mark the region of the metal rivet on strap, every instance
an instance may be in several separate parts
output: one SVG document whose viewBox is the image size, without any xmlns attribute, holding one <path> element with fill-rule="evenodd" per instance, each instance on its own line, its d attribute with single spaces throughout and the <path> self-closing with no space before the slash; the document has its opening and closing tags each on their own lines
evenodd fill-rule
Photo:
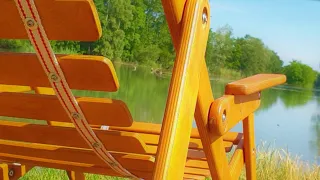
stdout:
<svg viewBox="0 0 320 180">
<path fill-rule="evenodd" d="M 109 165 L 111 165 L 113 167 L 117 167 L 118 165 L 118 164 L 114 162 L 110 162 Z"/>
<path fill-rule="evenodd" d="M 28 28 L 33 30 L 37 28 L 38 26 L 37 22 L 33 19 L 31 18 L 26 18 L 25 21 L 25 23 Z"/>
<path fill-rule="evenodd" d="M 10 169 L 8 173 L 9 177 L 13 177 L 15 173 L 14 170 L 15 169 Z"/>
<path fill-rule="evenodd" d="M 96 142 L 92 143 L 92 146 L 95 148 L 100 148 L 101 147 L 100 143 Z"/>
<path fill-rule="evenodd" d="M 51 81 L 55 82 L 59 82 L 60 81 L 60 77 L 55 73 L 49 73 L 49 77 Z"/>
<path fill-rule="evenodd" d="M 74 111 L 71 115 L 73 119 L 80 120 L 81 119 L 81 115 L 79 113 L 75 112 Z"/>
</svg>

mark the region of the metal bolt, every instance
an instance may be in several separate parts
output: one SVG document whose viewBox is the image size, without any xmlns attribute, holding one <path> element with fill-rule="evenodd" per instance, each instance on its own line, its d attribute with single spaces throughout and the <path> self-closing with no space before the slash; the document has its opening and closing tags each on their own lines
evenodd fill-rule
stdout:
<svg viewBox="0 0 320 180">
<path fill-rule="evenodd" d="M 204 9 L 202 16 L 203 25 L 204 24 L 206 24 L 208 20 L 207 10 L 206 12 Z"/>
<path fill-rule="evenodd" d="M 71 114 L 72 118 L 78 120 L 82 119 L 81 118 L 81 115 L 79 113 L 75 112 Z"/>
<path fill-rule="evenodd" d="M 50 72 L 49 77 L 53 82 L 59 82 L 60 81 L 60 77 L 55 73 L 51 73 Z"/>
<path fill-rule="evenodd" d="M 95 142 L 91 145 L 95 148 L 100 148 L 101 147 L 100 144 L 101 143 Z"/>
<path fill-rule="evenodd" d="M 109 162 L 109 164 L 113 167 L 117 167 L 119 165 L 117 163 L 113 162 Z"/>
<path fill-rule="evenodd" d="M 225 111 L 222 115 L 222 121 L 225 122 L 226 120 L 226 116 Z"/>
<path fill-rule="evenodd" d="M 37 28 L 37 23 L 34 19 L 30 18 L 26 18 L 25 21 L 28 28 L 33 29 Z"/>
<path fill-rule="evenodd" d="M 27 23 L 28 27 L 33 27 L 35 23 L 34 22 L 33 20 L 28 20 Z"/>
<path fill-rule="evenodd" d="M 13 177 L 14 175 L 14 170 L 12 169 L 10 169 L 8 173 L 9 177 Z"/>
</svg>

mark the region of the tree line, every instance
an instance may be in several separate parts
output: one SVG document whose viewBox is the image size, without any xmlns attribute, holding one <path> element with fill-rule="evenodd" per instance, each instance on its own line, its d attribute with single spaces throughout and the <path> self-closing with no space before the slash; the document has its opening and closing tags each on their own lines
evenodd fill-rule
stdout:
<svg viewBox="0 0 320 180">
<path fill-rule="evenodd" d="M 114 61 L 118 61 L 155 66 L 164 70 L 168 70 L 172 68 L 174 60 L 175 54 L 162 6 L 161 0 L 94 0 L 99 16 L 101 23 L 103 36 L 97 41 L 93 42 L 51 41 L 53 49 L 57 52 L 62 53 L 74 53 L 96 55 L 102 55 Z M 209 71 L 214 77 L 236 76 L 243 77 L 259 73 L 283 73 L 287 75 L 289 84 L 309 87 L 315 85 L 320 88 L 320 78 L 319 73 L 315 72 L 312 68 L 294 59 L 288 66 L 283 66 L 283 62 L 276 52 L 270 49 L 263 43 L 261 39 L 248 35 L 241 37 L 233 37 L 231 26 L 224 26 L 215 31 L 210 30 L 206 53 L 206 59 Z M 28 41 L 18 40 L 0 40 L 0 50 L 32 51 L 31 45 Z"/>
</svg>

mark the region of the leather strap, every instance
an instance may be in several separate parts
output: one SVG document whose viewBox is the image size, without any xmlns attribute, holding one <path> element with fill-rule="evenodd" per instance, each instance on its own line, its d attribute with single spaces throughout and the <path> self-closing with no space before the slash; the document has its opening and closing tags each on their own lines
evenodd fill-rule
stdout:
<svg viewBox="0 0 320 180">
<path fill-rule="evenodd" d="M 64 109 L 70 118 L 75 127 L 82 137 L 88 144 L 96 154 L 99 157 L 114 170 L 123 176 L 128 178 L 135 179 L 140 179 L 131 173 L 123 167 L 121 165 L 107 150 L 91 128 L 88 123 L 85 117 L 74 96 L 71 91 L 59 64 L 53 51 L 50 44 L 43 26 L 42 26 L 40 17 L 34 2 L 34 0 L 15 0 L 16 5 L 26 29 L 29 38 L 34 48 L 38 58 L 54 90 L 56 95 Z"/>
</svg>

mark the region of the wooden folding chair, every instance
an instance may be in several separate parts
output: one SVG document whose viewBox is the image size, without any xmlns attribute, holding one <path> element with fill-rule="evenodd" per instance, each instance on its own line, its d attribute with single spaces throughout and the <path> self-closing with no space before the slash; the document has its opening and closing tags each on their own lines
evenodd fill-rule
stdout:
<svg viewBox="0 0 320 180">
<path fill-rule="evenodd" d="M 101 56 L 67 55 L 55 55 L 48 40 L 62 40 L 95 41 L 101 37 L 101 28 L 93 0 L 16 0 L 12 1 L 0 0 L 0 39 L 30 39 L 36 53 L 0 53 L 0 106 L 0 116 L 31 119 L 17 122 L 4 118 L 0 123 L 0 179 L 17 179 L 35 166 L 54 168 L 67 170 L 70 179 L 85 179 L 84 173 L 90 173 L 113 176 L 127 177 L 133 179 L 204 179 L 209 176 L 215 179 L 237 179 L 245 163 L 247 179 L 255 179 L 255 165 L 253 119 L 253 112 L 259 107 L 261 90 L 283 83 L 286 78 L 282 75 L 258 75 L 228 84 L 226 88 L 226 95 L 216 100 L 213 97 L 208 74 L 204 58 L 209 29 L 209 6 L 207 0 L 163 0 L 163 4 L 175 48 L 177 52 L 162 126 L 155 124 L 134 122 L 125 103 L 119 100 L 88 97 L 75 97 L 70 89 L 113 92 L 118 90 L 119 83 L 111 61 Z M 229 132 L 231 127 L 243 120 L 244 133 Z M 230 162 L 227 161 L 226 153 L 231 151 L 236 146 Z M 194 115 L 198 128 L 191 128 Z"/>
</svg>

